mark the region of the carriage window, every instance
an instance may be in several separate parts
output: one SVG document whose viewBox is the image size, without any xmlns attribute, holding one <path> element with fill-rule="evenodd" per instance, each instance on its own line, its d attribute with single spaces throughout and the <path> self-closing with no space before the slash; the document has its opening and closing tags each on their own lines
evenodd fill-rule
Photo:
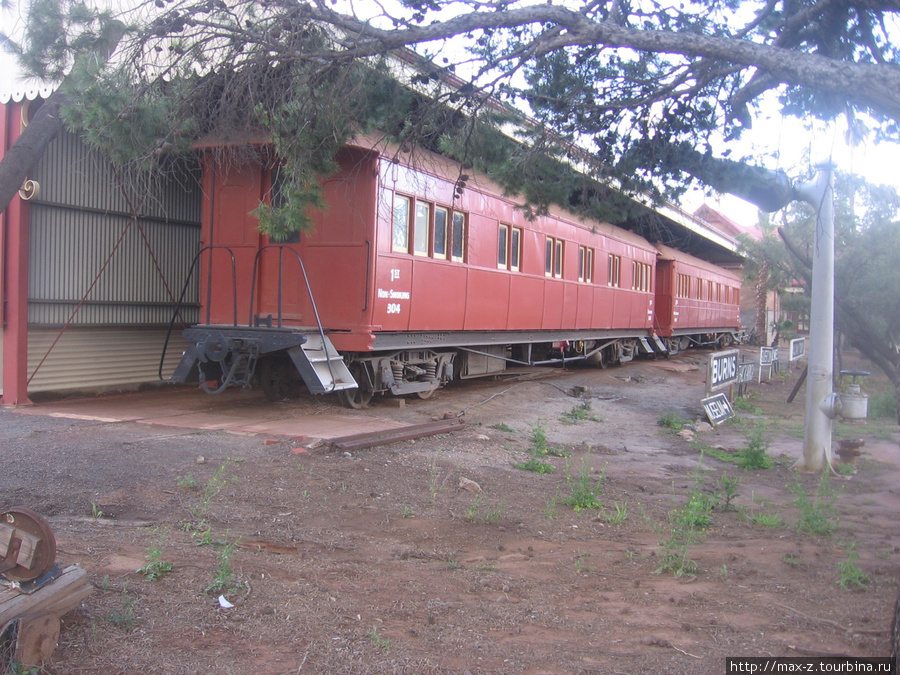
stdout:
<svg viewBox="0 0 900 675">
<path fill-rule="evenodd" d="M 417 201 L 415 207 L 415 217 L 413 235 L 413 250 L 416 255 L 429 256 L 429 232 L 431 217 L 431 205 L 425 202 L 421 202 Z"/>
<path fill-rule="evenodd" d="M 409 229 L 410 207 L 410 198 L 403 196 L 395 195 L 393 205 L 393 226 L 392 249 L 397 252 L 409 252 Z"/>
<path fill-rule="evenodd" d="M 507 270 L 509 257 L 508 259 L 509 226 L 500 223 L 498 230 L 498 268 Z"/>
<path fill-rule="evenodd" d="M 451 237 L 451 258 L 453 261 L 462 262 L 464 258 L 465 224 L 465 214 L 458 212 L 453 212 L 452 216 Z"/>
<path fill-rule="evenodd" d="M 554 277 L 558 278 L 562 278 L 563 262 L 563 255 L 564 245 L 562 240 L 555 240 L 555 249 L 556 251 L 554 263 Z"/>
<path fill-rule="evenodd" d="M 691 279 L 688 275 L 682 274 L 677 274 L 676 287 L 676 297 L 685 298 L 689 298 L 691 289 Z"/>
<path fill-rule="evenodd" d="M 511 230 L 510 251 L 510 264 L 509 269 L 513 271 L 519 271 L 521 263 L 522 229 L 513 227 Z"/>
<path fill-rule="evenodd" d="M 545 259 L 545 276 L 551 276 L 553 271 L 554 240 L 551 238 L 547 238 L 546 242 Z"/>
<path fill-rule="evenodd" d="M 434 252 L 433 254 L 435 258 L 443 259 L 447 259 L 447 227 L 449 212 L 446 208 L 440 207 L 436 207 L 435 211 L 434 226 L 434 234 L 433 238 L 434 244 Z"/>
<path fill-rule="evenodd" d="M 498 230 L 498 269 L 508 269 L 512 271 L 519 271 L 520 267 L 521 253 L 522 230 L 505 224 L 500 224 Z"/>
<path fill-rule="evenodd" d="M 608 285 L 612 287 L 617 287 L 620 285 L 621 265 L 621 260 L 620 256 L 613 254 L 609 254 L 608 281 Z"/>
<path fill-rule="evenodd" d="M 581 246 L 579 248 L 578 271 L 578 280 L 583 282 L 590 283 L 593 278 L 593 249 Z"/>
<path fill-rule="evenodd" d="M 651 278 L 652 270 L 651 265 L 634 261 L 633 260 L 632 265 L 633 278 L 632 279 L 632 289 L 645 292 L 650 292 L 651 288 Z"/>
</svg>

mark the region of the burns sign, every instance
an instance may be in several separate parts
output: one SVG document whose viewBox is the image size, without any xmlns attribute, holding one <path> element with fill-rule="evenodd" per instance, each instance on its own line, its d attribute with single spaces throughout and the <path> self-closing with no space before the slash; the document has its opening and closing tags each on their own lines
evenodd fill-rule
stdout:
<svg viewBox="0 0 900 675">
<path fill-rule="evenodd" d="M 716 352 L 710 355 L 707 382 L 707 387 L 709 391 L 713 391 L 734 384 L 738 381 L 739 368 L 738 370 L 738 350 L 728 350 L 730 351 Z"/>
</svg>

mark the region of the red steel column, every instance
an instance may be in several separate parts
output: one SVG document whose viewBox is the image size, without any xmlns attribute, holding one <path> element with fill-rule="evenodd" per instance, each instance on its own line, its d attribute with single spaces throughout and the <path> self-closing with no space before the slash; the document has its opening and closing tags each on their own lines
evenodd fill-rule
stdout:
<svg viewBox="0 0 900 675">
<path fill-rule="evenodd" d="M 0 403 L 11 406 L 32 404 L 27 395 L 27 365 L 28 351 L 27 328 L 28 292 L 29 216 L 28 206 L 18 195 L 13 198 L 2 217 L 3 242 L 2 246 L 3 338 L 3 394 Z M 5 152 L 20 134 L 22 104 L 11 103 L 3 106 L 0 124 L 0 151 Z"/>
</svg>

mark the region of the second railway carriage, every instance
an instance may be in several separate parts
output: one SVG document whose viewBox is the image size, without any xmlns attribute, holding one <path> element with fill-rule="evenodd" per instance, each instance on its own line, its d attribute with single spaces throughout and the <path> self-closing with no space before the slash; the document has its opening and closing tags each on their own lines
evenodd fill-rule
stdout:
<svg viewBox="0 0 900 675">
<path fill-rule="evenodd" d="M 656 300 L 654 329 L 665 342 L 670 353 L 696 345 L 730 346 L 740 335 L 740 307 L 741 277 L 739 272 L 723 268 L 667 246 L 658 245 Z"/>
<path fill-rule="evenodd" d="M 210 392 L 258 379 L 269 398 L 281 398 L 292 379 L 301 378 L 312 393 L 338 392 L 348 406 L 364 406 L 375 392 L 426 397 L 449 379 L 502 373 L 510 364 L 537 364 L 575 358 L 596 364 L 628 360 L 641 351 L 666 351 L 654 332 L 667 337 L 681 334 L 655 325 L 657 260 L 671 254 L 633 233 L 607 224 L 586 221 L 557 209 L 528 220 L 518 204 L 484 176 L 467 175 L 457 163 L 418 149 L 414 156 L 386 153 L 362 143 L 346 147 L 337 158 L 340 170 L 323 182 L 326 208 L 312 213 L 314 228 L 276 246 L 260 233 L 253 212 L 259 202 L 279 200 L 279 169 L 261 149 L 258 162 L 218 162 L 210 152 L 205 159 L 201 302 L 205 323 L 184 331 L 190 345 L 172 379 L 199 382 Z"/>
</svg>

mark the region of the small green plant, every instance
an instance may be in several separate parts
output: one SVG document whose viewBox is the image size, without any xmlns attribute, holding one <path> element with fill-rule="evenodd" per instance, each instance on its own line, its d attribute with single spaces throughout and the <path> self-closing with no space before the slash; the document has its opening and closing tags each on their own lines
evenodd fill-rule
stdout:
<svg viewBox="0 0 900 675">
<path fill-rule="evenodd" d="M 835 503 L 837 499 L 837 493 L 830 483 L 828 472 L 823 472 L 815 494 L 811 498 L 798 480 L 789 489 L 796 496 L 792 502 L 801 512 L 795 528 L 800 532 L 815 535 L 832 535 L 838 526 L 835 513 Z"/>
<path fill-rule="evenodd" d="M 837 474 L 844 476 L 849 476 L 855 474 L 856 468 L 854 464 L 847 462 L 842 462 L 834 464 L 834 468 Z"/>
<path fill-rule="evenodd" d="M 192 514 L 197 522 L 192 529 L 201 530 L 205 527 L 206 519 L 210 504 L 212 500 L 224 487 L 227 481 L 225 476 L 229 465 L 232 460 L 226 459 L 208 480 L 202 491 L 200 501 L 197 507 L 192 510 Z"/>
<path fill-rule="evenodd" d="M 532 456 L 540 456 L 548 454 L 549 447 L 545 429 L 541 420 L 531 427 L 530 452 Z"/>
<path fill-rule="evenodd" d="M 742 479 L 729 477 L 726 472 L 723 472 L 717 484 L 717 493 L 719 505 L 723 511 L 736 510 L 736 507 L 731 502 L 741 494 L 738 491 Z"/>
<path fill-rule="evenodd" d="M 502 517 L 502 509 L 497 509 L 489 510 L 485 512 L 481 513 L 481 507 L 483 499 L 483 495 L 478 494 L 475 498 L 466 513 L 466 519 L 472 522 L 483 523 L 494 522 L 498 520 Z"/>
<path fill-rule="evenodd" d="M 755 407 L 749 399 L 745 397 L 737 396 L 739 397 L 735 397 L 732 403 L 732 407 L 736 410 L 746 412 L 754 411 Z"/>
<path fill-rule="evenodd" d="M 381 636 L 378 626 L 373 625 L 367 635 L 374 645 L 382 649 L 387 649 L 390 647 L 391 641 Z"/>
<path fill-rule="evenodd" d="M 613 506 L 616 512 L 607 516 L 606 521 L 612 525 L 617 525 L 623 522 L 627 519 L 627 502 L 619 503 L 614 501 Z"/>
<path fill-rule="evenodd" d="M 755 513 L 748 517 L 754 523 L 763 527 L 775 528 L 782 527 L 785 525 L 783 518 L 778 514 Z"/>
<path fill-rule="evenodd" d="M 583 421 L 588 421 L 601 422 L 602 420 L 593 413 L 590 399 L 584 399 L 581 403 L 570 411 L 563 414 L 562 421 L 569 424 L 576 424 Z"/>
<path fill-rule="evenodd" d="M 101 519 L 105 515 L 103 510 L 94 502 L 92 502 L 92 517 L 95 521 Z"/>
<path fill-rule="evenodd" d="M 134 607 L 135 601 L 128 595 L 127 583 L 123 585 L 122 596 L 120 600 L 120 606 L 118 610 L 109 613 L 104 619 L 105 622 L 124 628 L 131 628 L 136 623 Z"/>
<path fill-rule="evenodd" d="M 847 554 L 847 560 L 842 562 L 837 563 L 838 570 L 840 574 L 840 578 L 837 583 L 843 590 L 857 589 L 866 590 L 871 580 L 870 576 L 862 572 L 856 564 L 858 559 L 858 555 L 854 550 Z"/>
<path fill-rule="evenodd" d="M 693 473 L 694 485 L 685 505 L 669 514 L 670 529 L 668 538 L 660 542 L 664 552 L 661 558 L 656 573 L 671 572 L 677 578 L 697 572 L 697 563 L 689 557 L 691 548 L 705 538 L 705 530 L 711 523 L 711 512 L 717 501 L 702 491 L 704 477 L 699 461 L 697 467 Z"/>
<path fill-rule="evenodd" d="M 176 476 L 176 483 L 178 487 L 187 488 L 192 488 L 196 487 L 197 483 L 196 479 L 190 472 L 184 476 Z"/>
<path fill-rule="evenodd" d="M 414 513 L 412 507 L 405 505 L 402 510 L 401 515 L 402 518 L 410 518 L 414 517 Z"/>
<path fill-rule="evenodd" d="M 235 548 L 238 542 L 234 541 L 222 547 L 218 554 L 214 578 L 213 582 L 203 590 L 211 594 L 228 592 L 242 588 L 242 584 L 234 580 L 234 574 L 231 564 L 231 559 Z"/>
<path fill-rule="evenodd" d="M 574 562 L 575 567 L 579 574 L 583 574 L 586 572 L 594 572 L 594 567 L 586 564 L 590 554 L 585 552 L 579 554 L 575 557 Z"/>
<path fill-rule="evenodd" d="M 688 422 L 681 415 L 674 411 L 668 411 L 661 414 L 657 421 L 658 426 L 676 431 L 681 430 Z"/>
<path fill-rule="evenodd" d="M 535 457 L 531 457 L 530 459 L 524 462 L 515 463 L 513 466 L 516 468 L 540 474 L 549 474 L 554 472 L 555 468 L 551 465 L 541 461 Z"/>
<path fill-rule="evenodd" d="M 567 475 L 567 481 L 570 491 L 569 496 L 564 500 L 565 504 L 572 507 L 575 511 L 590 510 L 598 510 L 602 508 L 602 504 L 599 498 L 602 492 L 602 485 L 605 478 L 605 471 L 600 471 L 596 478 L 592 478 L 590 469 L 585 456 L 578 476 Z"/>
<path fill-rule="evenodd" d="M 544 511 L 545 516 L 550 520 L 555 520 L 558 516 L 558 506 L 560 499 L 559 495 L 557 492 L 547 500 Z"/>
<path fill-rule="evenodd" d="M 798 555 L 792 554 L 785 554 L 781 556 L 781 560 L 787 564 L 794 567 L 801 566 L 804 564 L 802 560 Z"/>
<path fill-rule="evenodd" d="M 490 426 L 489 428 L 493 429 L 507 433 L 515 433 L 515 429 L 506 424 L 501 422 Z"/>
<path fill-rule="evenodd" d="M 748 445 L 740 451 L 737 464 L 741 468 L 747 470 L 758 470 L 771 468 L 772 464 L 771 460 L 766 453 L 769 446 L 769 442 L 765 436 L 765 430 L 762 424 L 758 424 L 753 426 L 748 434 Z"/>
<path fill-rule="evenodd" d="M 148 581 L 158 581 L 173 571 L 173 567 L 172 563 L 162 559 L 162 551 L 168 532 L 167 528 L 161 529 L 157 528 L 153 531 L 157 536 L 153 542 L 148 546 L 145 558 L 147 564 L 135 571 L 145 576 Z"/>
</svg>

